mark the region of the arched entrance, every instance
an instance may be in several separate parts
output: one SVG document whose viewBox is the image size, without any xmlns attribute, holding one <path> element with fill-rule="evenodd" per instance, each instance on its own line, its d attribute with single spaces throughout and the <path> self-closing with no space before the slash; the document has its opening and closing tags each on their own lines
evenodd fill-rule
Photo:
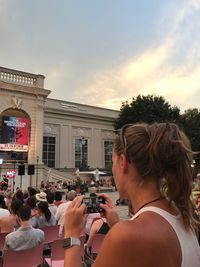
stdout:
<svg viewBox="0 0 200 267">
<path fill-rule="evenodd" d="M 29 116 L 24 110 L 20 109 L 9 108 L 5 110 L 0 114 L 0 159 L 2 159 L 4 163 L 11 163 L 15 162 L 20 163 L 28 163 L 28 146 L 30 138 L 31 128 L 31 121 Z"/>
</svg>

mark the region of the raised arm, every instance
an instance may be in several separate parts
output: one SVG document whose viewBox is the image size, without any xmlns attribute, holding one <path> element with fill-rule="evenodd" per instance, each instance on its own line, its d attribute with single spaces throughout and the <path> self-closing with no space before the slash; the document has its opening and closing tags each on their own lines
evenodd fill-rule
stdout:
<svg viewBox="0 0 200 267">
<path fill-rule="evenodd" d="M 85 225 L 86 221 L 86 216 L 85 211 L 86 209 L 85 204 L 81 204 L 82 202 L 83 197 L 81 196 L 75 198 L 70 205 L 65 215 L 65 227 L 64 225 L 65 238 L 70 237 L 72 237 L 79 238 L 82 230 Z M 81 248 L 82 247 L 75 245 L 68 248 L 66 249 L 64 255 L 64 267 L 82 267 L 81 258 Z"/>
</svg>

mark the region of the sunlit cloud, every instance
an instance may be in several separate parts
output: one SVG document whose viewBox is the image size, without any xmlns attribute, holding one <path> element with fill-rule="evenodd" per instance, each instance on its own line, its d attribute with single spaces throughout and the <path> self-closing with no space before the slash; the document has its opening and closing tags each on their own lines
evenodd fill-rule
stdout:
<svg viewBox="0 0 200 267">
<path fill-rule="evenodd" d="M 82 99 L 91 104 L 97 104 L 104 107 L 119 109 L 123 100 L 130 100 L 139 94 L 155 94 L 164 96 L 170 104 L 179 106 L 182 109 L 190 108 L 190 104 L 187 100 L 193 95 L 198 94 L 200 87 L 200 81 L 199 77 L 200 69 L 200 55 L 199 51 L 200 43 L 200 38 L 199 33 L 200 23 L 199 19 L 200 13 L 200 1 L 194 0 L 183 1 L 182 6 L 171 6 L 169 13 L 163 14 L 162 26 L 169 31 L 161 34 L 160 42 L 154 47 L 150 47 L 137 56 L 129 59 L 120 66 L 100 72 L 95 74 L 90 84 L 82 88 Z M 168 23 L 170 27 L 165 27 L 164 23 Z"/>
<path fill-rule="evenodd" d="M 46 75 L 47 79 L 45 82 L 45 86 L 46 88 L 51 90 L 52 92 L 50 96 L 51 97 L 57 98 L 56 94 L 56 90 L 54 89 L 61 87 L 61 83 L 64 88 L 67 88 L 67 80 L 70 79 L 70 73 L 66 65 L 64 67 L 61 63 L 58 67 L 58 65 L 53 67 L 47 68 L 47 70 Z"/>
</svg>

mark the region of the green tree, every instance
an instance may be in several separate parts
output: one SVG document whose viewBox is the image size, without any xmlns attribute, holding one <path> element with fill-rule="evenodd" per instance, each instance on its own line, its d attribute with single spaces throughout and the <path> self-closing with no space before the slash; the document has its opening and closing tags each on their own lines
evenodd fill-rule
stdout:
<svg viewBox="0 0 200 267">
<path fill-rule="evenodd" d="M 197 152 L 200 151 L 200 110 L 199 110 L 196 108 L 192 109 L 189 109 L 184 112 L 181 116 L 180 121 L 180 125 L 183 129 L 190 140 L 193 151 Z M 200 164 L 200 154 L 198 154 L 194 156 L 198 167 Z"/>
<path fill-rule="evenodd" d="M 173 122 L 178 123 L 180 116 L 180 112 L 179 108 L 175 106 L 173 107 L 167 102 L 165 100 L 162 96 L 157 96 L 151 95 L 143 96 L 139 95 L 135 98 L 133 98 L 131 103 L 129 105 L 128 101 L 122 103 L 122 104 L 119 115 L 114 124 L 115 129 L 117 129 L 121 128 L 124 124 L 129 123 L 144 122 L 148 123 L 159 122 Z"/>
</svg>

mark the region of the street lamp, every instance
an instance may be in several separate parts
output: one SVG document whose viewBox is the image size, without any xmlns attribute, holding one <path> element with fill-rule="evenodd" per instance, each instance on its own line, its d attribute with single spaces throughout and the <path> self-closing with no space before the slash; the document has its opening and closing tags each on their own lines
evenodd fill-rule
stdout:
<svg viewBox="0 0 200 267">
<path fill-rule="evenodd" d="M 37 167 L 36 178 L 36 187 L 38 187 L 38 167 L 39 157 L 38 155 L 36 159 L 37 163 Z"/>
<path fill-rule="evenodd" d="M 86 143 L 86 141 L 84 137 L 82 137 L 81 142 L 81 169 L 84 170 L 85 166 L 85 162 L 86 164 L 84 157 L 84 146 Z"/>
</svg>

